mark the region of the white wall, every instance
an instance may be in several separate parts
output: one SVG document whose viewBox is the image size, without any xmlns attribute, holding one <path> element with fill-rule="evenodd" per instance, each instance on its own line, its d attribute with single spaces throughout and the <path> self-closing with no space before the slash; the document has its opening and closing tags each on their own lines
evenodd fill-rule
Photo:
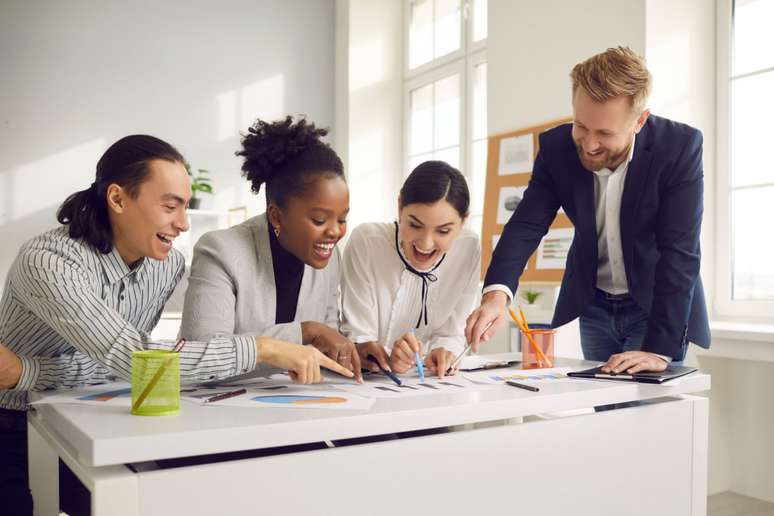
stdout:
<svg viewBox="0 0 774 516">
<path fill-rule="evenodd" d="M 645 49 L 645 0 L 533 0 L 514 2 L 510 0 L 489 0 L 489 33 L 487 45 L 488 73 L 488 129 L 490 135 L 518 129 L 571 115 L 571 88 L 569 73 L 575 64 L 611 46 L 627 45 L 641 54 Z"/>
<path fill-rule="evenodd" d="M 273 118 L 301 112 L 324 127 L 333 124 L 334 0 L 232 0 L 214 3 L 202 0 L 140 1 L 133 2 L 84 0 L 37 2 L 14 0 L 0 3 L 0 183 L 0 283 L 4 283 L 6 273 L 22 241 L 57 224 L 53 213 L 67 195 L 92 183 L 96 161 L 108 145 L 124 135 L 141 132 L 156 135 L 176 145 L 194 167 L 212 170 L 217 196 L 204 200 L 204 209 L 247 205 L 252 214 L 263 210 L 263 203 L 249 193 L 249 185 L 240 175 L 240 161 L 233 153 L 239 146 L 239 135 L 257 117 Z"/>
</svg>

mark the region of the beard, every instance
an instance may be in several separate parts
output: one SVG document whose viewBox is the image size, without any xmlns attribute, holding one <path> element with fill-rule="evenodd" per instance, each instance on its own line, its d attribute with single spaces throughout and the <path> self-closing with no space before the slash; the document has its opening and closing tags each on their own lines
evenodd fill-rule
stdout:
<svg viewBox="0 0 774 516">
<path fill-rule="evenodd" d="M 592 172 L 606 168 L 614 171 L 624 160 L 629 154 L 633 141 L 631 141 L 623 148 L 615 150 L 605 149 L 591 161 L 579 143 L 575 142 L 576 149 L 580 160 L 584 168 Z"/>
</svg>

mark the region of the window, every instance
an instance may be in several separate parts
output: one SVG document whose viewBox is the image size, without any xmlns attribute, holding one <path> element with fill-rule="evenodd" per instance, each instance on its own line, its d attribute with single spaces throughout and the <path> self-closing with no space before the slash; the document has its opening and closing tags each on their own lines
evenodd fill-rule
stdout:
<svg viewBox="0 0 774 516">
<path fill-rule="evenodd" d="M 419 163 L 432 159 L 445 161 L 457 168 L 466 176 L 471 192 L 471 213 L 467 226 L 480 235 L 482 220 L 487 148 L 486 109 L 486 64 L 485 47 L 487 35 L 487 0 L 407 0 L 406 18 L 405 117 L 405 176 Z"/>
<path fill-rule="evenodd" d="M 768 156 L 771 134 L 770 122 L 774 117 L 774 31 L 774 0 L 726 0 L 719 3 L 718 94 L 718 245 L 717 308 L 720 316 L 774 318 L 774 268 L 771 264 L 774 253 L 774 232 L 765 207 L 774 197 L 774 165 Z"/>
</svg>

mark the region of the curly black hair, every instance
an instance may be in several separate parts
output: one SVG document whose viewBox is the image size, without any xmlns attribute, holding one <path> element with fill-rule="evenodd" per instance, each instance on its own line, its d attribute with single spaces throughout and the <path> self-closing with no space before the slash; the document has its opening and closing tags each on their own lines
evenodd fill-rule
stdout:
<svg viewBox="0 0 774 516">
<path fill-rule="evenodd" d="M 308 122 L 301 116 L 294 122 L 293 117 L 288 116 L 283 120 L 268 122 L 259 119 L 248 129 L 248 133 L 242 137 L 242 149 L 236 152 L 237 156 L 243 156 L 242 175 L 251 182 L 251 188 L 254 193 L 259 193 L 262 184 L 266 185 L 267 203 L 272 202 L 283 208 L 289 196 L 302 197 L 307 188 L 320 174 L 344 178 L 343 165 L 341 160 L 332 148 L 320 139 L 329 133 L 326 128 L 317 128 L 314 123 Z"/>
</svg>

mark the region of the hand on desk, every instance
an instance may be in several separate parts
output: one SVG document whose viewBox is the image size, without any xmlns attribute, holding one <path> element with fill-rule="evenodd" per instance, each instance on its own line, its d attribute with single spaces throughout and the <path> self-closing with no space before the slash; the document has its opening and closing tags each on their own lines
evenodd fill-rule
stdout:
<svg viewBox="0 0 774 516">
<path fill-rule="evenodd" d="M 301 322 L 302 330 L 302 337 L 304 344 L 309 344 L 317 349 L 333 360 L 337 362 L 347 369 L 353 372 L 357 381 L 362 384 L 361 359 L 354 344 L 337 331 L 324 324 L 316 322 Z"/>
<path fill-rule="evenodd" d="M 665 370 L 668 364 L 665 360 L 654 354 L 641 351 L 628 351 L 619 354 L 615 354 L 610 357 L 607 362 L 602 368 L 602 372 L 607 373 L 620 373 L 624 372 L 631 374 L 647 371 L 659 372 Z"/>
<path fill-rule="evenodd" d="M 393 371 L 397 373 L 404 373 L 416 365 L 416 352 L 421 352 L 422 344 L 413 333 L 407 332 L 397 340 L 393 345 L 390 360 Z"/>
<path fill-rule="evenodd" d="M 505 310 L 508 303 L 508 297 L 501 291 L 492 291 L 486 293 L 482 298 L 481 305 L 470 314 L 466 321 L 465 334 L 467 342 L 471 344 L 471 348 L 474 353 L 478 351 L 479 343 L 488 341 L 502 324 L 505 318 Z"/>
<path fill-rule="evenodd" d="M 439 347 L 432 350 L 425 359 L 426 366 L 432 374 L 436 375 L 440 378 L 444 377 L 448 369 L 452 365 L 456 358 L 454 354 L 443 347 Z M 454 369 L 450 374 L 452 376 L 456 374 L 458 370 Z"/>
<path fill-rule="evenodd" d="M 359 343 L 355 345 L 363 368 L 375 373 L 381 372 L 379 366 L 368 359 L 369 355 L 374 357 L 384 370 L 391 370 L 389 357 L 384 348 L 379 342 L 371 341 L 373 342 Z"/>
<path fill-rule="evenodd" d="M 300 345 L 268 337 L 258 337 L 256 340 L 257 362 L 266 363 L 289 371 L 291 378 L 294 382 L 304 384 L 319 383 L 323 381 L 320 368 L 323 367 L 350 378 L 354 376 L 352 372 L 323 354 L 316 347 Z"/>
<path fill-rule="evenodd" d="M 16 386 L 21 376 L 22 368 L 21 361 L 15 353 L 0 343 L 0 390 L 11 389 Z"/>
</svg>

